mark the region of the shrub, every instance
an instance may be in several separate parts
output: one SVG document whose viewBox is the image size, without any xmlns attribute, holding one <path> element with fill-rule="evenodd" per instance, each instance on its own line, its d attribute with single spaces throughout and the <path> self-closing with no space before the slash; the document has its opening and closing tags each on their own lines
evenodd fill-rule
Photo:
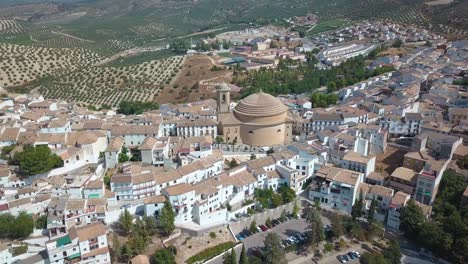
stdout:
<svg viewBox="0 0 468 264">
<path fill-rule="evenodd" d="M 199 253 L 187 259 L 186 263 L 191 264 L 198 262 L 202 262 L 202 261 L 210 259 L 222 253 L 235 246 L 235 243 L 231 241 L 223 243 L 222 243 L 212 247 L 208 248 L 207 248 Z"/>
<path fill-rule="evenodd" d="M 340 249 L 342 249 L 346 248 L 347 244 L 345 240 L 342 238 L 341 240 L 340 238 L 339 245 Z"/>
<path fill-rule="evenodd" d="M 23 246 L 14 247 L 12 248 L 13 252 L 12 251 L 14 257 L 15 256 L 16 256 L 26 253 L 28 249 L 28 246 L 26 245 L 21 245 Z"/>
<path fill-rule="evenodd" d="M 333 250 L 334 247 L 333 244 L 329 243 L 326 243 L 324 246 L 324 250 L 325 252 L 329 252 Z"/>
<path fill-rule="evenodd" d="M 172 252 L 173 255 L 177 255 L 177 248 L 173 245 L 171 245 L 166 248 L 171 252 Z"/>
<path fill-rule="evenodd" d="M 187 242 L 192 238 L 190 237 L 186 237 L 183 243 L 181 244 L 183 245 L 187 244 Z"/>
<path fill-rule="evenodd" d="M 216 237 L 216 233 L 212 232 L 210 232 L 209 235 L 212 239 L 215 239 Z"/>
</svg>

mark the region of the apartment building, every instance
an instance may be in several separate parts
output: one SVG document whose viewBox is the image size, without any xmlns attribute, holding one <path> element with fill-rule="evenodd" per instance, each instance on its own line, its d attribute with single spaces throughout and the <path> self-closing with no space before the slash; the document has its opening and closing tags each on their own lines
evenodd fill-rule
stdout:
<svg viewBox="0 0 468 264">
<path fill-rule="evenodd" d="M 351 170 L 359 172 L 364 173 L 364 177 L 367 177 L 370 173 L 374 172 L 376 159 L 376 156 L 370 155 L 365 156 L 358 153 L 354 151 L 348 151 L 344 156 L 341 161 L 341 167 Z"/>
<path fill-rule="evenodd" d="M 186 183 L 181 183 L 162 189 L 161 193 L 169 200 L 173 207 L 176 215 L 174 223 L 179 224 L 187 222 L 192 220 L 193 213 L 192 212 L 194 205 L 196 201 L 195 189 L 193 188 L 192 184 Z"/>
<path fill-rule="evenodd" d="M 450 108 L 448 114 L 450 122 L 454 125 L 458 125 L 462 122 L 466 120 L 468 120 L 468 108 Z"/>
<path fill-rule="evenodd" d="M 352 206 L 359 195 L 360 184 L 363 182 L 364 174 L 357 172 L 340 168 L 328 166 L 324 166 L 316 173 L 314 181 L 309 187 L 309 199 L 311 200 L 320 202 L 320 205 L 327 208 L 339 210 L 347 213 L 351 213 Z"/>
<path fill-rule="evenodd" d="M 397 167 L 392 173 L 389 179 L 389 187 L 397 191 L 401 191 L 410 194 L 410 195 L 414 193 L 416 186 L 417 178 L 417 174 L 414 170 L 404 167 Z"/>
<path fill-rule="evenodd" d="M 390 115 L 386 117 L 380 121 L 380 126 L 388 131 L 388 132 L 391 137 L 408 136 L 414 136 L 419 134 L 421 130 L 422 126 L 423 118 L 420 113 L 406 113 L 404 117 L 397 115 Z"/>
<path fill-rule="evenodd" d="M 217 138 L 217 127 L 218 125 L 216 121 L 210 118 L 201 118 L 199 119 L 178 121 L 176 124 L 176 134 L 183 137 L 210 136 L 213 138 Z"/>
<path fill-rule="evenodd" d="M 142 162 L 148 164 L 152 164 L 159 167 L 164 165 L 164 160 L 169 158 L 169 143 L 170 141 L 168 137 L 167 140 L 152 138 L 154 137 L 147 137 L 140 146 L 139 149 L 141 153 Z"/>
<path fill-rule="evenodd" d="M 331 113 L 322 113 L 318 114 L 314 114 L 310 119 L 310 121 L 306 121 L 302 123 L 302 131 L 307 132 L 321 131 L 326 129 L 327 128 L 332 126 L 336 126 L 344 124 L 344 120 L 342 115 L 341 114 Z"/>
<path fill-rule="evenodd" d="M 125 141 L 123 137 L 112 137 L 109 141 L 109 143 L 104 153 L 105 161 L 106 168 L 111 169 L 116 167 L 119 162 L 118 163 L 119 157 L 120 153 L 121 154 Z"/>
<path fill-rule="evenodd" d="M 411 196 L 410 194 L 400 191 L 399 191 L 395 193 L 395 194 L 392 198 L 389 207 L 388 215 L 387 220 L 387 225 L 390 229 L 395 231 L 399 231 L 400 225 L 400 220 L 401 212 L 402 208 L 406 206 L 407 202 L 410 200 Z"/>
</svg>

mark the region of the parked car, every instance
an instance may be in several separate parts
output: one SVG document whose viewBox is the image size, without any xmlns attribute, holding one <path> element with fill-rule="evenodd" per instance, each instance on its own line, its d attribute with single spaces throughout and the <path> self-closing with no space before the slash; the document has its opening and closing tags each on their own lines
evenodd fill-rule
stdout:
<svg viewBox="0 0 468 264">
<path fill-rule="evenodd" d="M 131 205 L 129 204 L 125 204 L 121 206 L 121 209 L 127 209 L 131 207 Z"/>
<path fill-rule="evenodd" d="M 250 234 L 245 231 L 247 230 L 243 230 L 241 233 L 244 238 L 248 237 L 249 235 Z"/>
<path fill-rule="evenodd" d="M 280 224 L 281 222 L 277 219 L 275 219 L 272 221 L 274 226 L 276 226 Z"/>
<path fill-rule="evenodd" d="M 348 261 L 351 259 L 345 254 L 346 255 L 342 255 L 345 260 Z"/>
<path fill-rule="evenodd" d="M 360 258 L 361 256 L 359 252 L 355 251 L 351 251 L 354 255 L 355 256 L 357 257 L 355 258 Z"/>
<path fill-rule="evenodd" d="M 290 236 L 289 238 L 288 236 L 288 240 L 292 243 L 290 244 L 295 244 L 299 242 L 294 236 Z"/>
<path fill-rule="evenodd" d="M 268 230 L 269 228 L 264 225 L 260 225 L 261 230 L 264 232 Z"/>
<path fill-rule="evenodd" d="M 239 241 L 242 241 L 244 239 L 241 234 L 237 234 L 236 237 Z"/>
<path fill-rule="evenodd" d="M 346 263 L 347 261 L 344 257 L 343 255 L 338 255 L 337 258 L 338 259 L 340 263 Z"/>
<path fill-rule="evenodd" d="M 300 235 L 302 234 L 295 234 L 294 236 L 299 242 L 303 242 L 304 240 L 302 236 Z"/>
<path fill-rule="evenodd" d="M 357 255 L 356 257 L 353 252 L 351 252 L 351 251 L 347 253 L 347 256 L 351 259 L 357 259 Z"/>
</svg>

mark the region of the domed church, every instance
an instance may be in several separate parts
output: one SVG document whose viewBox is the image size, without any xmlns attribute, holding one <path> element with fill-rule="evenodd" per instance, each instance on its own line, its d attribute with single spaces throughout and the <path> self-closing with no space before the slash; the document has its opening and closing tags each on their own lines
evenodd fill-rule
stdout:
<svg viewBox="0 0 468 264">
<path fill-rule="evenodd" d="M 242 100 L 234 107 L 232 112 L 230 108 L 230 89 L 227 84 L 223 83 L 216 87 L 217 93 L 217 108 L 219 127 L 219 134 L 223 135 L 225 142 L 233 143 L 233 141 L 247 145 L 261 147 L 288 144 L 292 142 L 292 135 L 293 119 L 288 116 L 288 108 L 278 99 L 269 94 L 261 92 L 250 95 Z"/>
</svg>

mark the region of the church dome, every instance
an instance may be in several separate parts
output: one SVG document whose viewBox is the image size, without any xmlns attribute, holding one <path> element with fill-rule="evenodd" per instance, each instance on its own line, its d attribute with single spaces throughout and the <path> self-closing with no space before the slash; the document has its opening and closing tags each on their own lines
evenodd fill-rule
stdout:
<svg viewBox="0 0 468 264">
<path fill-rule="evenodd" d="M 283 122 L 288 108 L 278 99 L 271 95 L 266 93 L 260 92 L 248 96 L 240 101 L 234 109 L 234 114 L 236 118 L 243 122 L 252 123 L 270 123 L 282 120 Z"/>
</svg>

